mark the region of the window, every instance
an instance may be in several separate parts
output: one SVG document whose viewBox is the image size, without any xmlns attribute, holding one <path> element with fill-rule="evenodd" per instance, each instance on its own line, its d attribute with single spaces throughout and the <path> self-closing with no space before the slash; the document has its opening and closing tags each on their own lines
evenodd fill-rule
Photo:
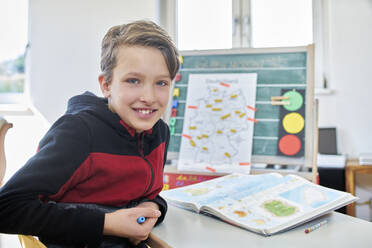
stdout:
<svg viewBox="0 0 372 248">
<path fill-rule="evenodd" d="M 209 49 L 228 48 L 232 48 L 232 39 L 231 35 L 232 31 L 232 0 L 179 0 L 177 12 L 178 18 L 178 46 L 180 50 Z"/>
<path fill-rule="evenodd" d="M 27 43 L 27 24 L 28 0 L 2 0 L 0 3 L 0 33 L 1 31 L 0 47 L 0 103 L 10 103 L 19 102 L 24 92 L 25 82 L 25 50 Z"/>
<path fill-rule="evenodd" d="M 216 0 L 178 0 L 177 12 L 178 14 L 177 20 L 178 46 L 180 50 L 207 49 L 223 49 L 235 47 L 268 47 L 301 46 L 313 43 L 313 35 L 312 0 Z"/>
<path fill-rule="evenodd" d="M 271 47 L 294 46 L 299 46 L 311 44 L 313 42 L 312 35 L 312 0 L 251 0 L 252 6 L 251 11 L 252 35 L 251 39 L 252 43 L 252 47 Z"/>
</svg>

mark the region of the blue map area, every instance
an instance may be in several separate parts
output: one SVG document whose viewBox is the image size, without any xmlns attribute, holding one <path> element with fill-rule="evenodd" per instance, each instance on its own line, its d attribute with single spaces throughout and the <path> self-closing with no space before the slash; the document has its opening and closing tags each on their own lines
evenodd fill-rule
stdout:
<svg viewBox="0 0 372 248">
<path fill-rule="evenodd" d="M 280 196 L 288 200 L 298 203 L 298 204 L 308 206 L 314 208 L 320 207 L 324 205 L 333 201 L 342 196 L 343 195 L 339 192 L 334 191 L 329 189 L 325 190 L 323 190 L 320 188 L 312 186 L 306 185 L 302 185 L 296 188 L 280 194 Z M 313 200 L 310 205 L 308 204 L 309 200 L 310 199 L 306 199 L 306 195 L 305 192 L 306 190 L 310 190 L 313 192 L 318 192 L 323 197 L 319 197 L 318 200 Z"/>
<path fill-rule="evenodd" d="M 284 179 L 274 174 L 264 174 L 262 175 L 249 176 L 251 175 L 225 177 L 221 180 L 215 179 L 209 182 L 206 182 L 202 184 L 191 185 L 184 188 L 179 188 L 169 191 L 163 191 L 162 196 L 176 199 L 182 201 L 195 203 L 199 205 L 204 205 L 223 200 L 229 199 L 239 200 L 245 197 L 259 192 L 276 185 Z M 204 187 L 206 193 L 194 195 L 191 193 L 194 188 L 196 190 Z"/>
</svg>

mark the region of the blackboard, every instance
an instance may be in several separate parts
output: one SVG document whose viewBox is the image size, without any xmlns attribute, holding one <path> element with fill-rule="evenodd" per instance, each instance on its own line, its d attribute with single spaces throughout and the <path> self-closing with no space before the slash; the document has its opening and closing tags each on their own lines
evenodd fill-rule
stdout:
<svg viewBox="0 0 372 248">
<path fill-rule="evenodd" d="M 183 62 L 180 72 L 181 76 L 181 80 L 174 83 L 174 87 L 179 89 L 178 103 L 175 129 L 175 133 L 171 137 L 169 148 L 169 158 L 176 160 L 180 149 L 188 83 L 188 78 L 190 74 L 201 73 L 257 73 L 256 106 L 257 110 L 255 117 L 258 121 L 254 127 L 254 132 L 252 154 L 252 163 L 258 163 L 281 164 L 306 164 L 310 166 L 312 162 L 314 127 L 315 127 L 313 105 L 314 100 L 313 63 L 313 44 L 305 47 L 231 49 L 227 50 L 188 51 L 182 52 Z M 297 158 L 293 158 L 277 155 L 279 115 L 280 106 L 273 106 L 270 102 L 271 96 L 280 96 L 282 89 L 295 89 L 304 90 L 306 94 L 305 103 L 306 112 L 304 145 L 305 153 L 304 157 Z"/>
</svg>

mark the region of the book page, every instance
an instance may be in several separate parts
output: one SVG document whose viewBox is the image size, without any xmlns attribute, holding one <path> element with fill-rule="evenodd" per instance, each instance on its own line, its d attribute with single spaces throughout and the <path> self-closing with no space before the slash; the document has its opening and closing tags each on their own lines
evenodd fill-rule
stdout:
<svg viewBox="0 0 372 248">
<path fill-rule="evenodd" d="M 217 217 L 234 222 L 236 224 L 255 231 L 267 234 L 278 231 L 314 216 L 316 216 L 333 206 L 334 207 L 343 203 L 343 198 L 351 195 L 347 193 L 327 188 L 311 183 L 304 179 L 294 175 L 290 175 L 276 180 L 276 186 L 264 189 L 260 188 L 254 193 L 249 188 L 240 190 L 217 201 L 208 203 L 207 212 L 213 213 L 220 212 Z M 271 184 L 271 182 L 264 182 L 267 183 Z"/>
<path fill-rule="evenodd" d="M 187 208 L 191 205 L 185 203 L 191 203 L 199 207 L 210 204 L 214 202 L 219 202 L 229 198 L 233 194 L 237 198 L 250 196 L 248 195 L 264 190 L 277 184 L 282 176 L 276 173 L 257 175 L 253 176 L 248 174 L 236 173 L 225 176 L 199 183 L 191 185 L 170 190 L 163 191 L 159 194 L 171 203 L 177 203 L 177 205 L 182 205 Z"/>
</svg>

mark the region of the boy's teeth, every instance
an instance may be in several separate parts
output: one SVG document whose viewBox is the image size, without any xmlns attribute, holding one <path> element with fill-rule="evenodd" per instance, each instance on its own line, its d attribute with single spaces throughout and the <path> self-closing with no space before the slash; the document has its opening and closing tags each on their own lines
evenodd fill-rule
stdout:
<svg viewBox="0 0 372 248">
<path fill-rule="evenodd" d="M 139 112 L 143 114 L 147 114 L 151 113 L 151 110 L 139 110 Z"/>
</svg>

